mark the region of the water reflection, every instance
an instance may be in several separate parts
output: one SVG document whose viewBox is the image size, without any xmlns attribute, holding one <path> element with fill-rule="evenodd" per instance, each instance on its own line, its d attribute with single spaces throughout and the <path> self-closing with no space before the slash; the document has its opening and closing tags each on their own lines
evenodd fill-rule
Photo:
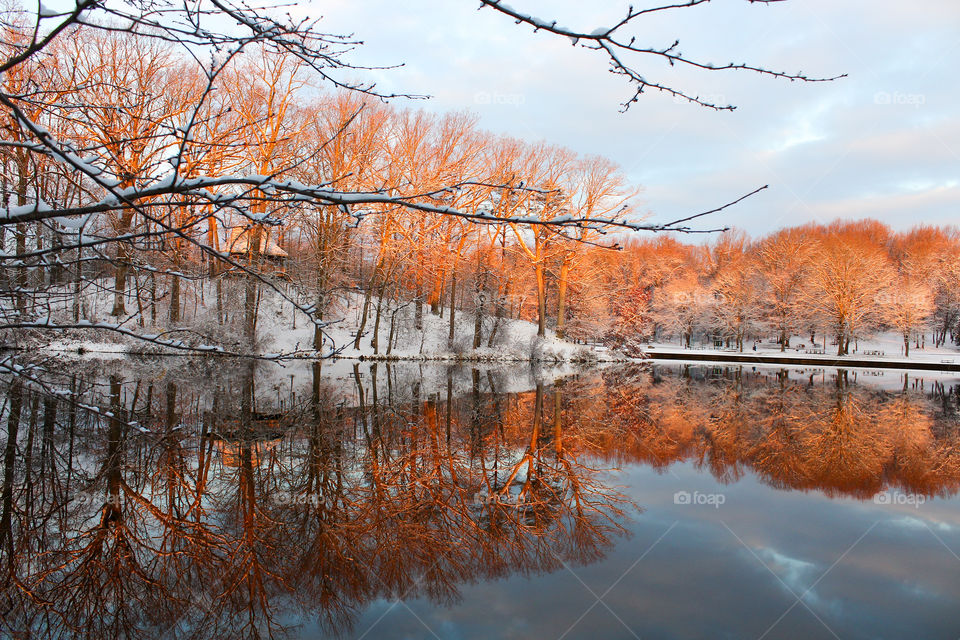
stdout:
<svg viewBox="0 0 960 640">
<path fill-rule="evenodd" d="M 677 462 L 691 463 L 726 484 L 750 474 L 772 487 L 867 499 L 889 489 L 932 497 L 954 495 L 960 481 L 959 388 L 949 383 L 918 384 L 902 373 L 893 387 L 858 383 L 846 372 L 688 368 L 621 368 L 570 376 L 557 381 L 532 374 L 455 368 L 319 363 L 286 369 L 252 363 L 187 363 L 166 361 L 138 367 L 107 365 L 58 374 L 39 369 L 4 381 L 4 458 L 0 531 L 3 629 L 7 634 L 42 637 L 295 637 L 300 623 L 334 634 L 349 633 L 368 608 L 384 601 L 424 599 L 436 605 L 456 604 L 467 586 L 510 576 L 547 574 L 604 559 L 643 514 L 609 470 L 641 463 L 662 470 Z"/>
<path fill-rule="evenodd" d="M 688 458 L 707 468 L 722 482 L 736 482 L 748 469 L 774 488 L 818 490 L 832 496 L 849 496 L 864 499 L 891 488 L 925 496 L 953 495 L 960 486 L 960 434 L 957 414 L 958 386 L 935 382 L 927 391 L 912 388 L 909 374 L 893 374 L 903 381 L 899 390 L 885 390 L 852 381 L 849 371 L 791 374 L 787 370 L 744 372 L 742 368 L 729 368 L 711 377 L 701 368 L 701 380 L 690 380 L 689 368 L 672 377 L 654 374 L 623 385 L 607 385 L 609 414 L 602 448 L 623 463 L 641 461 L 660 467 Z"/>
<path fill-rule="evenodd" d="M 625 498 L 602 481 L 600 471 L 582 463 L 575 429 L 565 432 L 560 389 L 508 395 L 490 394 L 494 381 L 472 371 L 473 389 L 466 398 L 453 398 L 451 378 L 444 399 L 436 391 L 419 400 L 419 383 L 412 385 L 410 402 L 384 401 L 377 365 L 368 370 L 369 387 L 355 368 L 356 402 L 332 401 L 341 394 L 326 390 L 319 364 L 314 366 L 310 399 L 298 402 L 292 392 L 278 403 L 258 388 L 257 370 L 251 361 L 223 378 L 186 380 L 170 375 L 155 379 L 70 380 L 86 407 L 38 390 L 18 379 L 9 385 L 2 530 L 6 582 L 4 625 L 11 631 L 91 637 L 220 636 L 272 636 L 283 632 L 279 620 L 290 612 L 322 616 L 326 629 L 347 629 L 356 610 L 375 599 L 428 597 L 441 604 L 457 600 L 459 584 L 515 573 L 538 573 L 597 559 L 620 532 Z"/>
</svg>

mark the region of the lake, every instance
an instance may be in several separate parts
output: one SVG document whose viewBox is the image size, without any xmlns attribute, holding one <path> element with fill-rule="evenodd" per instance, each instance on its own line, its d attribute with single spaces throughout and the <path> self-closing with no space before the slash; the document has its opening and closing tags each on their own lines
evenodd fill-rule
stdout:
<svg viewBox="0 0 960 640">
<path fill-rule="evenodd" d="M 9 637 L 54 638 L 957 638 L 960 634 L 960 378 L 946 374 L 764 366 L 622 365 L 591 369 L 403 362 L 297 361 L 284 365 L 250 360 L 158 358 L 140 361 L 47 360 L 2 379 L 2 503 L 0 509 L 1 633 Z"/>
</svg>

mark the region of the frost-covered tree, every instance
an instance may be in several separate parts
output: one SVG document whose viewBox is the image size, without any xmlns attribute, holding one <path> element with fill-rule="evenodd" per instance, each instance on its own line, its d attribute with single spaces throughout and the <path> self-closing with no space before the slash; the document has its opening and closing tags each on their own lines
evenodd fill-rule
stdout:
<svg viewBox="0 0 960 640">
<path fill-rule="evenodd" d="M 847 355 L 852 341 L 877 327 L 883 320 L 881 303 L 884 291 L 895 278 L 888 254 L 878 240 L 887 240 L 882 236 L 884 230 L 860 223 L 834 224 L 819 239 L 811 272 L 806 304 L 816 315 L 820 324 L 836 338 L 838 346 L 837 355 Z"/>
<path fill-rule="evenodd" d="M 776 333 L 782 352 L 789 347 L 790 337 L 804 328 L 806 319 L 804 300 L 804 289 L 812 255 L 813 239 L 809 231 L 801 228 L 784 230 L 762 240 L 756 250 L 755 266 L 762 280 L 760 291 L 760 304 L 766 325 Z"/>
</svg>

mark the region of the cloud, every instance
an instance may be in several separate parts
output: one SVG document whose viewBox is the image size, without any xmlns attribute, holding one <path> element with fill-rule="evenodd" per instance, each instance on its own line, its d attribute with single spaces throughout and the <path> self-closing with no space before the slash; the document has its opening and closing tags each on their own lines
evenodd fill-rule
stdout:
<svg viewBox="0 0 960 640">
<path fill-rule="evenodd" d="M 625 114 L 618 113 L 618 104 L 631 95 L 630 87 L 609 72 L 603 56 L 512 21 L 489 9 L 477 11 L 475 5 L 414 0 L 398 5 L 356 0 L 325 5 L 325 29 L 353 32 L 367 43 L 354 54 L 360 64 L 406 64 L 401 68 L 374 73 L 383 90 L 432 94 L 432 101 L 412 105 L 438 111 L 469 109 L 479 113 L 481 126 L 491 131 L 568 146 L 578 152 L 602 154 L 621 164 L 632 180 L 644 186 L 647 206 L 662 220 L 713 207 L 769 182 L 772 189 L 724 214 L 721 221 L 762 234 L 779 226 L 844 217 L 875 216 L 901 230 L 919 222 L 949 223 L 960 219 L 956 186 L 949 183 L 960 165 L 960 128 L 954 114 L 960 91 L 954 77 L 960 58 L 960 5 L 952 0 L 925 0 L 918 5 L 876 0 L 805 0 L 762 6 L 745 3 L 708 5 L 651 15 L 634 29 L 642 42 L 668 46 L 677 36 L 683 53 L 714 63 L 746 61 L 773 69 L 827 75 L 846 72 L 850 77 L 831 83 L 793 83 L 741 72 L 712 72 L 666 65 L 658 59 L 635 59 L 636 66 L 648 76 L 739 107 L 734 113 L 718 113 L 678 102 L 664 95 L 647 94 Z M 519 9 L 587 30 L 613 21 L 627 7 L 609 5 L 603 14 L 582 2 L 517 1 Z"/>
</svg>

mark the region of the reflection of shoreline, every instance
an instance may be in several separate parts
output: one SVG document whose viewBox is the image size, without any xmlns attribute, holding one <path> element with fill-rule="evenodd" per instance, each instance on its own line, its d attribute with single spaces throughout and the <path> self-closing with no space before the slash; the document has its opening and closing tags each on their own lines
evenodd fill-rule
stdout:
<svg viewBox="0 0 960 640">
<path fill-rule="evenodd" d="M 0 590 L 12 607 L 0 627 L 21 632 L 37 619 L 39 602 L 58 616 L 63 634 L 89 627 L 91 637 L 111 637 L 112 624 L 130 625 L 129 637 L 148 637 L 152 628 L 198 629 L 235 638 L 237 628 L 281 636 L 277 616 L 321 617 L 324 629 L 348 629 L 356 614 L 376 599 L 427 598 L 438 605 L 457 601 L 464 585 L 515 575 L 534 575 L 598 561 L 616 544 L 636 504 L 617 487 L 615 471 L 627 464 L 647 464 L 660 471 L 682 460 L 726 484 L 751 474 L 769 487 L 867 499 L 884 490 L 923 495 L 953 495 L 960 486 L 960 386 L 900 374 L 896 389 L 879 389 L 856 382 L 856 372 L 734 366 L 647 364 L 591 370 L 547 381 L 525 367 L 511 374 L 493 369 L 316 363 L 309 369 L 276 369 L 246 361 L 230 368 L 127 369 L 107 367 L 67 379 L 57 389 L 74 389 L 88 410 L 60 395 L 9 382 L 0 391 L 10 409 L 0 426 L 23 454 L 5 458 L 4 491 L 12 499 L 1 524 L 0 559 L 20 586 Z"/>
<path fill-rule="evenodd" d="M 820 372 L 794 378 L 787 369 L 750 371 L 743 366 L 657 365 L 649 377 L 639 376 L 617 381 L 599 448 L 618 463 L 645 463 L 662 470 L 677 462 L 690 461 L 724 483 L 738 481 L 749 468 L 763 484 L 779 489 L 818 491 L 830 497 L 847 496 L 867 500 L 890 488 L 928 497 L 955 495 L 960 489 L 960 388 L 932 381 L 927 392 L 905 373 L 897 390 L 881 390 L 853 382 L 856 371 Z"/>
<path fill-rule="evenodd" d="M 309 395 L 259 376 L 257 364 L 247 360 L 231 370 L 122 379 L 118 374 L 75 381 L 87 411 L 61 397 L 14 384 L 2 389 L 15 412 L 6 423 L 8 439 L 42 458 L 5 457 L 2 487 L 17 509 L 6 509 L 0 547 L 0 566 L 16 578 L 0 589 L 7 604 L 0 632 L 61 638 L 84 630 L 88 637 L 154 637 L 157 629 L 172 637 L 284 637 L 280 618 L 289 613 L 333 631 L 349 630 L 357 612 L 378 599 L 426 597 L 439 605 L 457 601 L 464 585 L 516 575 L 530 576 L 599 561 L 625 531 L 623 524 L 630 501 L 576 456 L 577 424 L 568 425 L 559 385 L 548 392 L 541 381 L 529 393 L 501 393 L 497 376 L 470 371 L 470 393 L 454 398 L 453 372 L 434 378 L 391 378 L 384 367 L 353 368 L 356 401 L 346 405 L 341 390 L 331 394 L 317 364 Z M 42 630 L 34 622 L 52 612 L 52 626 Z M 79 491 L 93 499 L 71 500 Z"/>
<path fill-rule="evenodd" d="M 658 349 L 653 349 L 645 352 L 647 358 L 654 361 L 661 360 L 700 362 L 706 361 L 727 364 L 746 364 L 800 365 L 839 368 L 890 369 L 904 370 L 960 372 L 960 362 L 944 363 L 929 361 L 885 360 L 845 356 L 841 358 L 826 355 L 788 356 L 741 354 L 742 353 L 719 353 L 688 351 L 670 351 Z"/>
</svg>

